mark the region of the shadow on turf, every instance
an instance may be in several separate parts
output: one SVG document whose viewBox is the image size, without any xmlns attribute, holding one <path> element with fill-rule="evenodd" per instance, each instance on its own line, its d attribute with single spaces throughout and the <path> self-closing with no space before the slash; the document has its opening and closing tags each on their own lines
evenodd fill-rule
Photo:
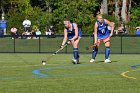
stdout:
<svg viewBox="0 0 140 93">
<path fill-rule="evenodd" d="M 103 61 L 94 61 L 97 62 L 105 62 Z M 117 61 L 111 61 L 111 63 L 114 62 L 119 62 Z"/>
</svg>

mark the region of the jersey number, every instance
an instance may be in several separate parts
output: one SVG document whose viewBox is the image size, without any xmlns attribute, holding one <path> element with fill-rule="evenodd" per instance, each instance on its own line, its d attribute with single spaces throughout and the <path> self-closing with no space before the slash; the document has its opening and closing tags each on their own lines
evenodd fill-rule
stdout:
<svg viewBox="0 0 140 93">
<path fill-rule="evenodd" d="M 103 34 L 105 34 L 105 29 L 102 29 L 101 32 Z"/>
</svg>

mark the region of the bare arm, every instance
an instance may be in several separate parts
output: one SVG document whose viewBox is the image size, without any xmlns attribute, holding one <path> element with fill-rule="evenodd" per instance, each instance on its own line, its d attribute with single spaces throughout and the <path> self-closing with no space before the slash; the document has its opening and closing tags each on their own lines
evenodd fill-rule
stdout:
<svg viewBox="0 0 140 93">
<path fill-rule="evenodd" d="M 94 28 L 94 34 L 93 32 L 94 36 L 94 44 L 97 44 L 97 28 L 98 26 L 96 22 Z"/>
<path fill-rule="evenodd" d="M 105 18 L 105 23 L 109 25 L 111 27 L 111 31 L 110 36 L 114 35 L 113 34 L 114 28 L 114 23 L 109 21 L 106 19 Z"/>
<path fill-rule="evenodd" d="M 62 44 L 62 46 L 66 44 L 65 43 L 67 42 L 67 31 L 64 27 L 64 36 Z"/>
</svg>

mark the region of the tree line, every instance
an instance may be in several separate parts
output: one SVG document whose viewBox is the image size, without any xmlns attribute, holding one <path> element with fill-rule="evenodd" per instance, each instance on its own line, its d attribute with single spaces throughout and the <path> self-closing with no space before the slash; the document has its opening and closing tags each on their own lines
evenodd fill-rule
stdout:
<svg viewBox="0 0 140 93">
<path fill-rule="evenodd" d="M 47 30 L 50 25 L 54 25 L 57 31 L 56 33 L 58 34 L 62 34 L 63 32 L 63 19 L 67 16 L 69 16 L 71 20 L 72 21 L 77 23 L 82 29 L 84 34 L 91 34 L 93 31 L 93 25 L 96 19 L 96 14 L 99 12 L 107 6 L 107 13 L 103 13 L 105 17 L 106 18 L 107 18 L 111 21 L 116 22 L 114 23 L 119 24 L 120 21 L 124 21 L 122 19 L 120 20 L 117 19 L 115 15 L 114 17 L 113 11 L 116 12 L 115 9 L 116 4 L 118 4 L 118 6 L 122 8 L 124 0 L 1 0 L 1 9 L 0 9 L 2 16 L 6 16 L 4 17 L 8 20 L 7 27 L 8 25 L 7 29 L 10 29 L 12 25 L 14 25 L 18 28 L 21 33 L 23 32 L 23 28 L 22 23 L 26 16 L 32 23 L 32 28 L 37 27 L 43 32 Z M 138 14 L 138 8 L 139 10 L 138 3 L 139 3 L 138 0 L 126 0 L 124 1 L 129 1 L 131 4 L 131 8 L 128 12 L 130 15 L 130 20 L 127 22 L 126 23 L 131 30 L 133 30 L 129 33 L 133 33 L 134 29 L 131 25 L 136 26 L 140 25 L 139 24 L 137 21 L 140 16 L 140 14 Z M 111 4 L 110 3 L 110 2 L 116 2 Z M 122 16 L 120 15 L 119 15 L 120 17 Z"/>
</svg>

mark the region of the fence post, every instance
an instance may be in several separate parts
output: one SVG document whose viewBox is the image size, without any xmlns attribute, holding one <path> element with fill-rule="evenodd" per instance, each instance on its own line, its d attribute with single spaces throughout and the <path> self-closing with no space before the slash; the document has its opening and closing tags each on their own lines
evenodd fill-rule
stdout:
<svg viewBox="0 0 140 93">
<path fill-rule="evenodd" d="M 41 51 L 40 47 L 41 49 L 40 44 L 41 46 L 40 36 L 39 37 L 39 54 Z"/>
<path fill-rule="evenodd" d="M 67 47 L 66 45 L 65 52 L 67 55 Z"/>
<path fill-rule="evenodd" d="M 121 37 L 121 54 L 123 54 L 122 47 L 123 49 L 122 42 L 123 42 L 122 39 L 122 34 Z"/>
<path fill-rule="evenodd" d="M 15 37 L 14 39 L 14 54 L 15 52 Z"/>
</svg>

